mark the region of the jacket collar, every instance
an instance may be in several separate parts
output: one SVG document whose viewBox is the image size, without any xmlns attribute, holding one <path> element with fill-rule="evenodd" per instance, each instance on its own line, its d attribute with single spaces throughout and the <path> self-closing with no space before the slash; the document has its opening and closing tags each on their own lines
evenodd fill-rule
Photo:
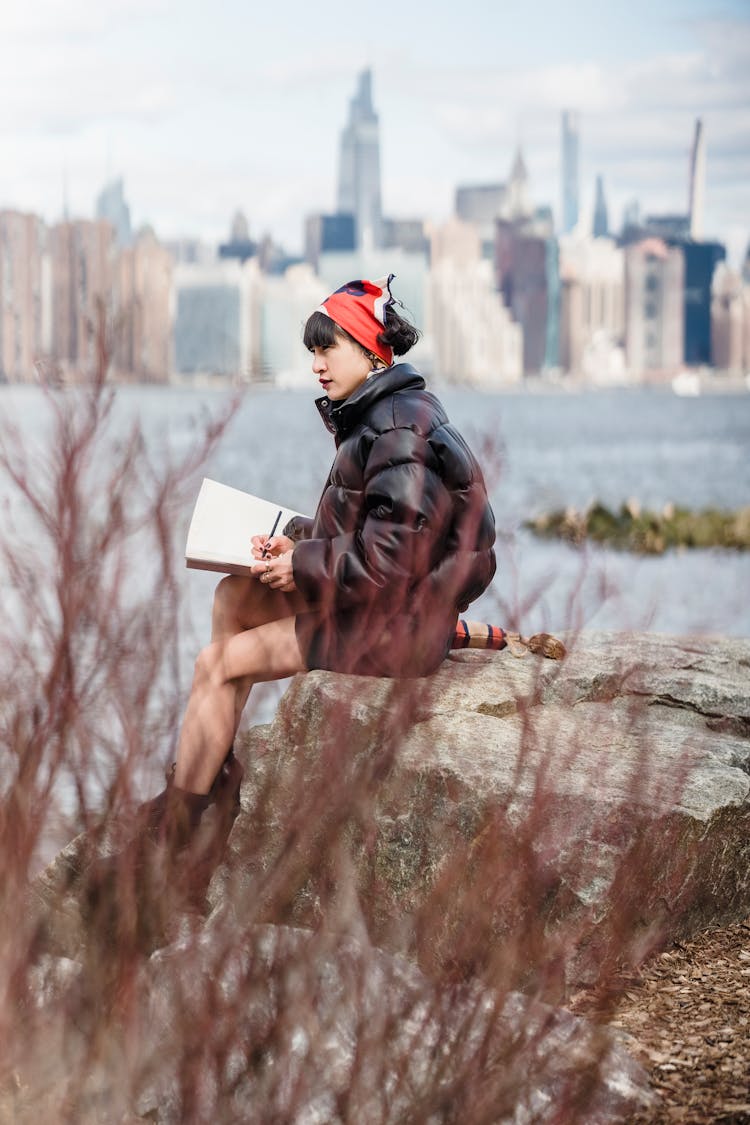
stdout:
<svg viewBox="0 0 750 1125">
<path fill-rule="evenodd" d="M 347 398 L 341 402 L 333 402 L 324 396 L 315 400 L 315 404 L 327 429 L 337 436 L 342 436 L 350 431 L 373 404 L 380 399 L 402 389 L 423 389 L 425 385 L 424 379 L 410 363 L 399 363 L 370 377 Z"/>
</svg>

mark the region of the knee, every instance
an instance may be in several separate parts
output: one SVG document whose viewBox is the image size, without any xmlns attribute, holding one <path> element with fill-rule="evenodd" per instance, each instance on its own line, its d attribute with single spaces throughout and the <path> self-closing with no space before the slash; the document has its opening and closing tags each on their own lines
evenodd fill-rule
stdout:
<svg viewBox="0 0 750 1125">
<path fill-rule="evenodd" d="M 223 673 L 223 661 L 222 657 L 223 645 L 216 643 L 211 643 L 201 650 L 196 659 L 194 675 L 194 685 L 203 687 L 222 684 L 225 680 Z"/>
</svg>

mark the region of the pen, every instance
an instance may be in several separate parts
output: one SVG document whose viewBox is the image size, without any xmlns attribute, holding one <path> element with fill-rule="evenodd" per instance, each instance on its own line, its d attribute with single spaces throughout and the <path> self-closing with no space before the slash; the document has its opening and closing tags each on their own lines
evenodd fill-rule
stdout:
<svg viewBox="0 0 750 1125">
<path fill-rule="evenodd" d="M 272 538 L 277 528 L 280 519 L 282 515 L 282 510 L 279 510 L 275 520 L 268 538 Z M 268 557 L 268 551 L 267 547 L 263 549 L 262 556 L 264 558 Z"/>
</svg>

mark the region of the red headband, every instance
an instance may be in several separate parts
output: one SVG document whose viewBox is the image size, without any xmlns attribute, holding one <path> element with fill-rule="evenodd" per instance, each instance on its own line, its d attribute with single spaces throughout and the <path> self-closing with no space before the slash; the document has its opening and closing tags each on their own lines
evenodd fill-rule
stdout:
<svg viewBox="0 0 750 1125">
<path fill-rule="evenodd" d="M 391 347 L 379 343 L 377 337 L 385 328 L 385 309 L 394 303 L 390 290 L 390 283 L 394 275 L 390 274 L 387 278 L 382 278 L 377 281 L 359 280 L 350 281 L 330 295 L 317 310 L 327 315 L 366 349 L 379 357 L 390 366 L 393 361 L 393 352 Z"/>
</svg>

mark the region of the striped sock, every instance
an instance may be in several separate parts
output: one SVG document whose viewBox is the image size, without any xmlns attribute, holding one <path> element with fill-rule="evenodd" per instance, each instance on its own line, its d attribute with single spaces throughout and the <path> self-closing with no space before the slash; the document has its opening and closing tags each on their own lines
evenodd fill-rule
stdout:
<svg viewBox="0 0 750 1125">
<path fill-rule="evenodd" d="M 477 648 L 492 651 L 499 651 L 506 647 L 506 635 L 502 628 L 488 624 L 468 621 L 460 617 L 457 623 L 451 649 Z"/>
</svg>

